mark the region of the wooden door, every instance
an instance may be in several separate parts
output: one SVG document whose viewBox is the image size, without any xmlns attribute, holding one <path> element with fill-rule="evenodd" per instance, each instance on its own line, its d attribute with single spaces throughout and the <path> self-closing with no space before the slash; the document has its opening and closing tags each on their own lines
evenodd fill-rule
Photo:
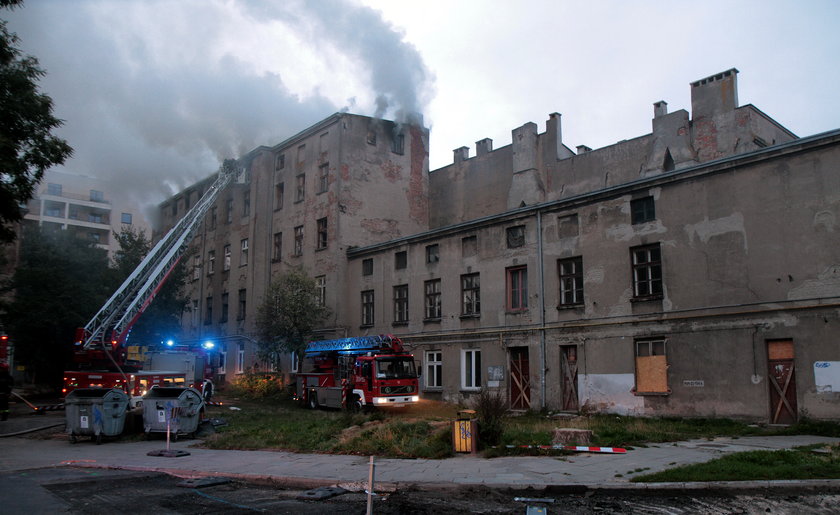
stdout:
<svg viewBox="0 0 840 515">
<path fill-rule="evenodd" d="M 578 393 L 577 345 L 569 345 L 567 346 L 561 346 L 561 365 L 562 387 L 562 410 L 578 412 L 579 408 Z"/>
<path fill-rule="evenodd" d="M 767 341 L 768 357 L 768 380 L 770 392 L 770 424 L 794 424 L 797 420 L 798 410 L 797 406 L 794 358 L 794 345 L 792 340 Z"/>
<path fill-rule="evenodd" d="M 531 408 L 530 397 L 530 385 L 529 362 L 528 347 L 512 347 L 510 350 L 510 403 L 511 409 L 518 410 L 527 410 Z"/>
</svg>

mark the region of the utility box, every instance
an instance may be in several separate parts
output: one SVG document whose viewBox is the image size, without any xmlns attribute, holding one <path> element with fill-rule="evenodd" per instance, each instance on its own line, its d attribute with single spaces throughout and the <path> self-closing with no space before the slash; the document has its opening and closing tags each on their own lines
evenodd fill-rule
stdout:
<svg viewBox="0 0 840 515">
<path fill-rule="evenodd" d="M 457 417 L 453 424 L 453 448 L 455 453 L 476 453 L 478 441 L 478 424 L 475 418 L 476 412 L 473 410 L 462 410 L 457 412 Z"/>
<path fill-rule="evenodd" d="M 160 432 L 164 433 L 168 430 L 176 439 L 178 434 L 186 434 L 194 436 L 197 430 L 204 407 L 204 401 L 199 391 L 193 388 L 185 387 L 154 387 L 143 398 L 143 420 L 145 433 Z"/>
<path fill-rule="evenodd" d="M 66 432 L 70 434 L 71 443 L 76 443 L 76 436 L 91 436 L 97 443 L 101 443 L 101 436 L 117 436 L 123 432 L 126 412 L 129 402 L 128 396 L 123 390 L 104 388 L 82 388 L 71 391 L 65 398 Z"/>
</svg>

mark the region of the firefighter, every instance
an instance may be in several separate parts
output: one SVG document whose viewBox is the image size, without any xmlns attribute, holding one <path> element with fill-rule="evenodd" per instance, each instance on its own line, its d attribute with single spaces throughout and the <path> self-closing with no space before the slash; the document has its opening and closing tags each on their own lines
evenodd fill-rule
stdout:
<svg viewBox="0 0 840 515">
<path fill-rule="evenodd" d="M 0 369 L 0 420 L 5 421 L 8 419 L 9 411 L 9 398 L 12 392 L 13 383 L 13 379 L 10 374 L 7 366 L 2 366 Z"/>
</svg>

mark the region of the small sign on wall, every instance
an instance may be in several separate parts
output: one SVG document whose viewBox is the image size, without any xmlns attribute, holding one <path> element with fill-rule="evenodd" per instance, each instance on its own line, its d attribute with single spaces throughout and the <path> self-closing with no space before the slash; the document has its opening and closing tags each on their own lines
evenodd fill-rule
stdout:
<svg viewBox="0 0 840 515">
<path fill-rule="evenodd" d="M 683 380 L 682 384 L 683 384 L 684 387 L 701 387 L 699 388 L 705 387 L 705 385 L 704 380 Z"/>
<path fill-rule="evenodd" d="M 825 393 L 840 392 L 840 362 L 836 361 L 818 361 L 814 363 L 814 373 L 816 393 Z"/>
</svg>

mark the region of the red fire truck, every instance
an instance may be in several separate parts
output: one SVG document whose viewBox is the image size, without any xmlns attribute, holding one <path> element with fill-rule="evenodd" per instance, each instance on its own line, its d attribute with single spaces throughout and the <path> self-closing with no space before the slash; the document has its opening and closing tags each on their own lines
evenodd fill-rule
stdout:
<svg viewBox="0 0 840 515">
<path fill-rule="evenodd" d="M 360 409 L 368 407 L 401 407 L 419 402 L 419 383 L 413 355 L 405 351 L 399 338 L 391 335 L 380 335 L 311 342 L 307 345 L 302 365 L 307 371 L 296 374 L 296 396 L 301 403 L 313 409 L 321 407 Z"/>
</svg>

